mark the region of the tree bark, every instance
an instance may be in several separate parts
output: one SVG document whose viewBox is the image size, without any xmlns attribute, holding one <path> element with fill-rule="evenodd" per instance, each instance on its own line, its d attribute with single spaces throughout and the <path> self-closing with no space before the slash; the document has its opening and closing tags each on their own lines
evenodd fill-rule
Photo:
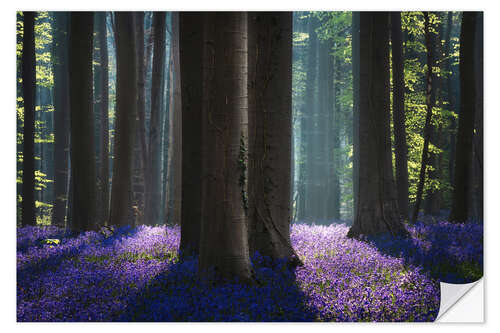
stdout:
<svg viewBox="0 0 500 333">
<path fill-rule="evenodd" d="M 409 215 L 409 191 L 408 174 L 407 151 L 405 119 L 404 96 L 404 65 L 403 46 L 401 24 L 401 12 L 391 12 L 392 66 L 393 72 L 393 118 L 396 164 L 396 180 L 399 210 L 403 219 L 408 219 Z"/>
<path fill-rule="evenodd" d="M 358 209 L 359 181 L 359 149 L 360 151 L 359 142 L 359 105 L 360 83 L 359 79 L 360 75 L 360 12 L 352 12 L 352 54 L 353 62 L 352 60 L 353 104 L 353 176 L 352 174 L 353 182 L 353 221 L 355 217 Z"/>
<path fill-rule="evenodd" d="M 204 158 L 210 157 L 204 164 L 206 178 L 204 183 L 206 187 L 204 208 L 207 212 L 202 222 L 200 240 L 199 274 L 205 277 L 214 277 L 209 273 L 213 270 L 217 277 L 228 278 L 250 283 L 254 281 L 250 263 L 247 233 L 247 226 L 241 198 L 241 165 L 238 161 L 240 157 L 240 141 L 242 133 L 242 121 L 247 109 L 247 14 L 243 12 L 205 13 L 206 23 L 205 53 L 208 73 L 204 74 L 204 87 L 207 105 L 205 106 L 203 123 L 207 146 L 204 152 Z"/>
<path fill-rule="evenodd" d="M 201 51 L 203 47 L 203 13 L 185 12 L 179 14 L 179 37 L 181 85 L 182 113 L 182 190 L 181 213 L 181 231 L 180 252 L 184 255 L 197 255 L 199 251 L 199 243 L 201 223 L 201 179 L 202 171 L 200 170 L 202 141 L 201 137 L 202 93 L 202 67 L 203 55 Z"/>
<path fill-rule="evenodd" d="M 34 141 L 35 119 L 35 99 L 36 77 L 35 42 L 34 30 L 35 12 L 23 12 L 24 18 L 24 26 L 22 64 L 23 97 L 24 109 L 23 147 L 23 164 L 22 207 L 22 226 L 32 225 L 36 225 L 35 206 L 35 174 Z"/>
<path fill-rule="evenodd" d="M 161 103 L 161 84 L 164 75 L 165 57 L 165 49 L 166 17 L 165 12 L 154 12 L 153 17 L 154 45 L 153 54 L 152 84 L 151 93 L 151 110 L 148 152 L 149 157 L 148 176 L 147 184 L 146 215 L 145 223 L 152 225 L 160 223 L 161 211 L 161 206 L 160 202 L 161 196 L 161 135 L 160 131 Z"/>
<path fill-rule="evenodd" d="M 130 38 L 135 36 L 135 15 L 131 12 L 116 12 L 116 19 L 117 36 L 116 45 L 117 70 L 116 89 L 116 110 L 114 156 L 111 201 L 111 224 L 121 226 L 131 224 L 132 220 L 131 202 L 132 196 L 132 161 L 135 132 L 137 101 L 137 66 L 135 38 Z"/>
<path fill-rule="evenodd" d="M 476 24 L 477 16 L 477 12 L 464 12 L 462 18 L 462 22 L 460 38 L 460 60 L 459 64 L 460 76 L 460 108 L 458 130 L 456 140 L 456 153 L 452 207 L 449 218 L 450 222 L 462 223 L 467 221 L 470 211 L 469 193 L 472 191 L 470 179 L 472 175 L 472 160 L 476 95 L 475 54 Z"/>
<path fill-rule="evenodd" d="M 54 184 L 54 199 L 52 220 L 52 224 L 61 227 L 65 227 L 65 221 L 67 212 L 66 207 L 68 199 L 69 161 L 69 91 L 68 87 L 69 73 L 68 65 L 69 25 L 69 13 L 57 12 L 54 15 L 54 35 L 53 40 L 54 70 L 54 167 L 55 171 Z"/>
<path fill-rule="evenodd" d="M 475 64 L 476 84 L 475 124 L 474 147 L 474 165 L 475 191 L 474 195 L 476 202 L 476 209 L 475 218 L 479 221 L 483 221 L 483 141 L 483 60 L 483 13 L 479 12 L 477 15 L 476 48 L 476 60 Z"/>
<path fill-rule="evenodd" d="M 83 231 L 96 229 L 96 182 L 94 140 L 94 124 L 92 102 L 92 46 L 93 24 L 93 12 L 71 12 L 71 19 L 69 61 L 70 118 L 71 136 L 71 171 L 73 182 L 72 228 L 76 231 Z"/>
<path fill-rule="evenodd" d="M 367 235 L 382 233 L 390 233 L 396 235 L 406 234 L 406 230 L 401 222 L 397 204 L 396 186 L 393 178 L 390 134 L 389 127 L 390 120 L 389 99 L 389 14 L 382 12 L 361 12 L 360 17 L 360 87 L 359 148 L 359 185 L 357 210 L 353 224 L 348 233 L 348 237 L 357 237 L 362 234 Z"/>
<path fill-rule="evenodd" d="M 434 64 L 434 49 L 435 45 L 430 31 L 429 12 L 424 12 L 424 23 L 426 47 L 427 51 L 426 98 L 427 109 L 424 130 L 424 143 L 422 152 L 420 172 L 419 175 L 419 182 L 417 188 L 416 199 L 412 215 L 412 220 L 414 223 L 417 219 L 420 207 L 426 175 L 427 167 L 429 163 L 429 143 L 431 135 L 432 127 L 431 121 L 432 117 L 432 109 L 434 105 L 435 94 L 433 90 L 435 85 L 434 80 L 433 68 Z"/>
<path fill-rule="evenodd" d="M 249 243 L 250 253 L 258 252 L 273 259 L 284 259 L 298 264 L 299 260 L 290 242 L 290 196 L 291 174 L 292 98 L 292 12 L 257 12 L 259 13 L 248 13 L 248 135 L 249 139 L 248 152 L 248 207 Z"/>
</svg>

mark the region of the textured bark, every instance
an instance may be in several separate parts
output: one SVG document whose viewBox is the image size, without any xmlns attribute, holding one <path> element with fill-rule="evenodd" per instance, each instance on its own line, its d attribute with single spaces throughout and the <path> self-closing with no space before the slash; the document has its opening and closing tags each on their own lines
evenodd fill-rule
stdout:
<svg viewBox="0 0 500 333">
<path fill-rule="evenodd" d="M 236 278 L 243 282 L 253 282 L 253 275 L 250 264 L 246 221 L 242 204 L 240 180 L 241 170 L 239 160 L 242 119 L 247 109 L 247 14 L 243 12 L 206 13 L 205 40 L 204 56 L 207 63 L 204 83 L 205 99 L 203 123 L 207 146 L 203 153 L 209 159 L 204 161 L 206 193 L 204 206 L 207 210 L 202 223 L 200 238 L 199 272 L 202 276 L 213 277 L 209 272 L 213 269 L 217 276 L 232 279 Z"/>
<path fill-rule="evenodd" d="M 353 177 L 353 220 L 356 215 L 358 207 L 359 183 L 359 107 L 360 71 L 360 12 L 352 12 L 352 54 L 353 62 L 352 60 L 353 90 Z"/>
<path fill-rule="evenodd" d="M 69 91 L 68 87 L 69 73 L 68 67 L 69 23 L 69 13 L 59 12 L 54 13 L 54 36 L 53 40 L 54 70 L 54 167 L 55 171 L 54 184 L 54 200 L 53 207 L 52 224 L 61 227 L 65 227 L 66 207 L 68 199 L 69 163 Z"/>
<path fill-rule="evenodd" d="M 93 12 L 71 12 L 69 63 L 70 116 L 71 140 L 71 172 L 73 179 L 72 229 L 76 231 L 92 230 L 96 228 L 96 182 L 94 140 L 94 124 L 92 102 L 92 52 Z"/>
<path fill-rule="evenodd" d="M 382 12 L 361 12 L 360 17 L 360 91 L 359 144 L 359 181 L 358 204 L 354 222 L 348 233 L 348 237 L 356 237 L 362 234 L 366 235 L 389 232 L 394 235 L 407 233 L 401 221 L 397 205 L 396 185 L 393 178 L 390 134 L 389 127 L 390 120 L 389 99 L 389 28 L 388 24 L 389 14 Z"/>
<path fill-rule="evenodd" d="M 97 220 L 100 225 L 104 225 L 109 220 L 109 141 L 108 92 L 109 79 L 108 78 L 108 55 L 106 31 L 106 12 L 95 12 L 96 30 L 98 34 L 98 41 L 100 60 L 99 58 L 100 67 L 96 74 L 96 79 L 99 85 L 95 86 L 97 106 L 99 115 L 100 123 L 98 135 L 99 154 L 98 159 L 99 161 L 97 175 L 98 181 L 99 207 Z"/>
<path fill-rule="evenodd" d="M 154 45 L 153 52 L 152 84 L 151 89 L 151 110 L 148 153 L 148 162 L 146 205 L 146 214 L 145 223 L 151 225 L 160 223 L 161 213 L 161 133 L 160 121 L 161 115 L 161 84 L 164 75 L 165 59 L 165 31 L 166 17 L 165 12 L 154 12 L 153 17 Z"/>
<path fill-rule="evenodd" d="M 472 170 L 472 159 L 475 111 L 476 95 L 476 77 L 474 72 L 475 54 L 476 24 L 477 16 L 477 12 L 464 12 L 462 18 L 462 22 L 460 38 L 460 61 L 459 65 L 460 73 L 460 88 L 461 94 L 459 120 L 456 142 L 456 153 L 453 196 L 452 203 L 452 207 L 449 218 L 450 222 L 457 222 L 461 223 L 468 220 L 470 209 L 470 204 L 468 196 L 472 190 L 470 181 Z"/>
<path fill-rule="evenodd" d="M 130 36 L 135 36 L 135 15 L 131 12 L 116 12 L 116 27 L 118 31 L 116 43 L 117 72 L 116 89 L 116 109 L 115 132 L 114 155 L 111 201 L 111 213 L 110 224 L 119 226 L 131 224 L 132 220 L 132 209 L 131 205 L 132 193 L 132 160 L 136 119 L 137 101 L 137 66 L 135 38 L 130 38 Z"/>
<path fill-rule="evenodd" d="M 398 205 L 400 213 L 404 220 L 409 218 L 409 192 L 408 173 L 407 150 L 405 120 L 404 97 L 404 65 L 403 46 L 401 24 L 401 12 L 393 12 L 391 15 L 391 31 L 392 53 L 393 85 L 393 116 L 394 134 L 395 148 L 396 170 L 396 180 L 398 200 Z"/>
<path fill-rule="evenodd" d="M 24 18 L 24 26 L 22 64 L 23 97 L 24 109 L 23 147 L 22 207 L 22 226 L 32 225 L 36 225 L 35 206 L 35 176 L 34 141 L 35 119 L 35 106 L 36 70 L 34 24 L 35 16 L 35 12 L 23 12 Z"/>
<path fill-rule="evenodd" d="M 202 142 L 201 138 L 202 92 L 202 67 L 203 55 L 200 51 L 203 47 L 203 14 L 192 12 L 179 13 L 179 28 L 180 72 L 182 79 L 181 87 L 182 109 L 182 174 L 181 231 L 180 252 L 185 255 L 198 254 L 201 223 L 201 205 L 202 183 L 200 165 L 201 167 L 201 152 Z"/>
<path fill-rule="evenodd" d="M 299 259 L 290 243 L 290 200 L 292 113 L 291 97 L 292 87 L 292 12 L 260 12 L 258 13 L 248 13 L 248 121 L 248 207 L 249 243 L 250 253 L 258 252 L 273 259 L 285 259 L 298 264 Z"/>
<path fill-rule="evenodd" d="M 419 175 L 419 182 L 417 186 L 416 200 L 413 208 L 412 221 L 415 222 L 418 216 L 426 177 L 427 166 L 429 163 L 429 145 L 432 129 L 431 118 L 432 120 L 432 109 L 434 105 L 434 100 L 435 96 L 434 91 L 435 87 L 433 70 L 432 69 L 434 65 L 434 42 L 430 30 L 429 13 L 424 11 L 424 20 L 425 38 L 427 53 L 427 63 L 426 86 L 426 105 L 427 109 L 426 114 L 426 118 L 424 128 L 424 143 L 422 152 L 420 172 Z"/>
</svg>

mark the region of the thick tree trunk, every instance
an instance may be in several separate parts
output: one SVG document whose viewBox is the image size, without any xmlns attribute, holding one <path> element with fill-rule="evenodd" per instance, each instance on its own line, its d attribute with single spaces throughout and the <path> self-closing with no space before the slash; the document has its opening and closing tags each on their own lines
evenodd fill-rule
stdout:
<svg viewBox="0 0 500 333">
<path fill-rule="evenodd" d="M 35 43 L 34 28 L 35 12 L 23 12 L 24 18 L 24 26 L 22 64 L 23 97 L 24 109 L 23 149 L 23 164 L 22 207 L 22 226 L 32 225 L 36 225 L 35 206 L 35 170 L 34 147 L 35 113 L 36 64 L 35 55 Z"/>
<path fill-rule="evenodd" d="M 459 65 L 460 73 L 460 88 L 461 94 L 459 120 L 456 142 L 456 153 L 454 183 L 454 187 L 451 212 L 449 218 L 450 222 L 466 222 L 469 216 L 470 210 L 469 193 L 472 192 L 470 179 L 472 175 L 472 160 L 473 144 L 476 95 L 476 84 L 475 65 L 476 57 L 475 50 L 476 28 L 477 12 L 464 12 L 462 18 L 462 22 L 460 38 L 460 61 Z"/>
<path fill-rule="evenodd" d="M 248 94 L 248 135 L 249 139 L 248 152 L 248 216 L 250 253 L 258 252 L 273 259 L 285 259 L 298 263 L 299 259 L 290 243 L 290 200 L 292 113 L 291 97 L 292 87 L 292 12 L 261 12 L 248 14 L 248 71 L 249 75 Z"/>
<path fill-rule="evenodd" d="M 406 230 L 401 222 L 397 204 L 396 186 L 393 178 L 390 133 L 389 128 L 390 119 L 389 100 L 389 14 L 382 12 L 362 12 L 360 16 L 360 83 L 359 152 L 359 185 L 357 210 L 353 225 L 348 233 L 348 237 L 357 237 L 362 234 L 366 235 L 390 232 L 392 235 L 405 234 Z"/>
<path fill-rule="evenodd" d="M 483 89 L 483 24 L 483 12 L 478 12 L 477 17 L 476 46 L 476 60 L 475 64 L 476 84 L 475 124 L 474 147 L 474 166 L 475 188 L 474 195 L 476 202 L 476 209 L 475 218 L 479 221 L 483 221 Z"/>
<path fill-rule="evenodd" d="M 111 224 L 120 226 L 131 224 L 132 220 L 131 202 L 132 196 L 132 161 L 135 132 L 137 101 L 137 66 L 135 38 L 130 38 L 135 36 L 135 15 L 131 12 L 116 12 L 116 27 L 118 31 L 116 43 L 117 72 L 116 89 L 116 110 L 114 156 L 111 201 L 111 216 L 110 220 Z"/>
<path fill-rule="evenodd" d="M 201 51 L 203 47 L 203 14 L 192 12 L 179 13 L 179 38 L 180 60 L 180 72 L 182 79 L 181 87 L 182 109 L 182 174 L 181 231 L 180 252 L 185 255 L 198 254 L 201 220 L 201 179 L 202 171 L 200 170 L 202 141 L 201 137 L 202 93 L 202 67 L 203 55 Z"/>
<path fill-rule="evenodd" d="M 207 215 L 202 222 L 200 242 L 199 273 L 207 277 L 212 268 L 218 276 L 232 279 L 236 278 L 243 282 L 253 282 L 253 276 L 250 264 L 246 221 L 241 196 L 241 187 L 240 178 L 242 174 L 240 159 L 240 141 L 242 133 L 242 121 L 247 109 L 247 14 L 243 12 L 226 12 L 222 13 L 205 14 L 206 20 L 206 53 L 207 67 L 214 67 L 205 76 L 211 82 L 204 82 L 207 93 L 207 104 L 203 114 L 207 148 L 204 152 L 204 157 L 211 156 L 204 166 L 207 177 L 205 181 L 206 191 L 204 199 Z"/>
<path fill-rule="evenodd" d="M 353 12 L 352 15 L 352 71 L 353 93 L 353 173 L 352 177 L 353 181 L 353 221 L 355 217 L 358 209 L 359 181 L 359 149 L 360 151 L 359 142 L 359 105 L 360 83 L 360 16 L 360 12 Z"/>
<path fill-rule="evenodd" d="M 408 174 L 407 151 L 405 120 L 404 97 L 404 65 L 403 46 L 401 24 L 401 12 L 391 12 L 392 66 L 393 72 L 393 118 L 396 165 L 396 180 L 398 199 L 398 204 L 399 210 L 403 219 L 408 219 L 409 215 L 409 191 Z"/>
<path fill-rule="evenodd" d="M 96 229 L 96 182 L 94 140 L 94 123 L 92 105 L 92 52 L 93 12 L 71 12 L 71 20 L 69 62 L 70 117 L 71 135 L 71 171 L 73 179 L 73 199 L 72 228 L 77 231 Z"/>
<path fill-rule="evenodd" d="M 429 144 L 431 136 L 432 126 L 431 122 L 432 114 L 432 110 L 434 103 L 435 96 L 434 91 L 435 87 L 433 70 L 434 62 L 434 49 L 435 45 L 430 31 L 429 12 L 424 12 L 424 21 L 425 37 L 427 53 L 426 98 L 427 113 L 424 128 L 424 143 L 422 152 L 420 172 L 419 175 L 419 182 L 417 188 L 416 199 L 412 215 L 412 220 L 414 223 L 417 219 L 420 207 L 426 175 L 427 167 L 429 163 Z"/>
<path fill-rule="evenodd" d="M 161 105 L 161 83 L 163 79 L 165 60 L 165 49 L 166 17 L 165 12 L 154 12 L 153 17 L 154 45 L 153 54 L 152 82 L 151 95 L 151 110 L 148 152 L 149 158 L 147 187 L 146 212 L 145 223 L 152 225 L 160 223 L 161 211 L 161 135 L 160 131 Z"/>
<path fill-rule="evenodd" d="M 53 40 L 54 70 L 54 167 L 55 171 L 54 184 L 54 199 L 52 220 L 52 224 L 61 227 L 65 227 L 65 220 L 67 212 L 66 207 L 68 199 L 69 161 L 69 91 L 68 87 L 69 73 L 68 67 L 69 23 L 69 13 L 57 12 L 54 15 L 54 35 Z"/>
</svg>

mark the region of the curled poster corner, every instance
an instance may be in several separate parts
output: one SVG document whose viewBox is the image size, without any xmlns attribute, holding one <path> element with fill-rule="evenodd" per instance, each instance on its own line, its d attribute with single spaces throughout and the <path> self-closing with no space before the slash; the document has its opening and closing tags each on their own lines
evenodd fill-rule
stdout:
<svg viewBox="0 0 500 333">
<path fill-rule="evenodd" d="M 436 322 L 484 322 L 483 310 L 484 286 L 483 277 L 480 280 L 466 284 L 458 284 L 440 283 L 441 294 L 440 307 Z"/>
</svg>

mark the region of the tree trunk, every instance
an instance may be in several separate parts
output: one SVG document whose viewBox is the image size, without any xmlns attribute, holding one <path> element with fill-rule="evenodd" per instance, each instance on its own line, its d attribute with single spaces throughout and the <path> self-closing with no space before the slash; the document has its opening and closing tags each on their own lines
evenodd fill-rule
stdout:
<svg viewBox="0 0 500 333">
<path fill-rule="evenodd" d="M 100 69 L 96 71 L 96 85 L 95 89 L 96 95 L 96 105 L 99 116 L 100 123 L 97 137 L 99 148 L 99 154 L 98 159 L 99 161 L 97 173 L 99 202 L 98 203 L 99 208 L 97 212 L 98 216 L 96 221 L 101 225 L 105 225 L 109 218 L 109 130 L 108 107 L 108 59 L 106 19 L 106 12 L 96 12 L 95 17 L 96 31 L 98 36 L 99 56 Z"/>
<path fill-rule="evenodd" d="M 53 39 L 54 71 L 54 164 L 55 173 L 54 182 L 55 197 L 53 207 L 52 224 L 61 227 L 65 227 L 66 207 L 68 199 L 69 161 L 69 91 L 68 87 L 69 73 L 68 67 L 69 21 L 69 13 L 57 12 L 54 15 L 54 35 Z"/>
<path fill-rule="evenodd" d="M 249 75 L 248 94 L 248 207 L 249 243 L 250 253 L 258 252 L 273 259 L 285 259 L 298 263 L 299 259 L 290 243 L 290 200 L 291 170 L 292 102 L 291 98 L 292 86 L 292 12 L 261 12 L 248 14 L 248 71 Z"/>
<path fill-rule="evenodd" d="M 202 143 L 201 136 L 202 88 L 202 67 L 203 55 L 201 51 L 203 47 L 203 14 L 192 12 L 179 13 L 179 37 L 181 85 L 182 113 L 182 190 L 181 213 L 181 231 L 180 252 L 184 255 L 198 255 L 201 219 L 201 177 L 202 173 L 200 169 L 201 163 L 201 151 Z"/>
<path fill-rule="evenodd" d="M 445 61 L 444 65 L 447 75 L 447 89 L 449 108 L 450 112 L 456 113 L 456 98 L 453 92 L 453 75 L 451 67 L 450 55 L 450 51 L 451 43 L 450 43 L 453 24 L 452 17 L 453 19 L 453 12 L 449 11 L 447 17 L 447 34 L 445 40 L 445 52 L 444 57 Z M 449 180 L 451 185 L 453 186 L 454 178 L 455 149 L 456 147 L 456 137 L 455 133 L 456 125 L 455 117 L 451 117 L 450 125 L 448 130 L 450 134 L 449 143 L 450 150 L 449 157 Z"/>
<path fill-rule="evenodd" d="M 217 276 L 247 282 L 253 282 L 253 275 L 250 263 L 247 235 L 247 226 L 241 196 L 241 187 L 240 178 L 242 174 L 240 159 L 240 141 L 242 133 L 242 119 L 247 109 L 247 14 L 243 12 L 205 13 L 205 45 L 204 52 L 207 63 L 204 79 L 205 103 L 203 123 L 206 147 L 204 151 L 205 191 L 203 208 L 207 210 L 201 225 L 200 244 L 199 271 L 202 276 L 212 277 L 209 272 L 213 269 Z"/>
<path fill-rule="evenodd" d="M 149 160 L 146 201 L 146 216 L 145 223 L 152 225 L 160 223 L 161 211 L 161 135 L 160 131 L 161 105 L 161 83 L 163 79 L 165 62 L 165 49 L 166 17 L 165 12 L 154 12 L 153 17 L 154 45 L 153 54 L 152 84 L 151 93 L 151 110 L 149 140 L 148 150 Z"/>
<path fill-rule="evenodd" d="M 92 52 L 93 12 L 71 12 L 71 22 L 69 60 L 70 119 L 71 133 L 71 170 L 73 181 L 72 229 L 76 231 L 83 231 L 95 229 L 96 225 L 96 182 L 94 140 L 94 124 L 92 102 Z"/>
<path fill-rule="evenodd" d="M 433 69 L 434 63 L 434 49 L 435 45 L 430 31 L 429 12 L 424 12 L 424 21 L 425 37 L 427 53 L 426 97 L 427 110 L 424 128 L 424 143 L 422 152 L 420 173 L 419 174 L 419 182 L 417 188 L 416 199 L 412 215 L 412 220 L 414 223 L 417 219 L 420 207 L 426 175 L 427 167 L 429 163 L 429 143 L 431 135 L 432 127 L 431 121 L 435 95 L 433 90 L 435 89 Z"/>
<path fill-rule="evenodd" d="M 401 24 L 401 12 L 391 12 L 392 66 L 393 72 L 393 119 L 396 163 L 396 180 L 399 210 L 403 219 L 408 219 L 409 215 L 409 191 L 408 174 L 407 151 L 404 100 L 404 65 L 403 46 Z"/>
<path fill-rule="evenodd" d="M 23 12 L 24 18 L 24 26 L 22 64 L 23 97 L 24 109 L 23 149 L 23 164 L 22 207 L 22 226 L 32 225 L 36 225 L 35 206 L 35 174 L 34 141 L 35 119 L 35 103 L 36 73 L 35 44 L 34 28 L 35 12 Z"/>
<path fill-rule="evenodd" d="M 131 224 L 132 213 L 131 209 L 132 189 L 132 161 L 135 132 L 137 101 L 137 74 L 136 43 L 135 38 L 130 38 L 135 36 L 135 15 L 131 12 L 116 12 L 116 27 L 118 32 L 116 43 L 117 74 L 116 85 L 116 110 L 114 156 L 111 201 L 111 224 L 121 226 Z"/>
<path fill-rule="evenodd" d="M 358 209 L 359 181 L 359 149 L 360 151 L 359 142 L 359 115 L 360 75 L 360 12 L 353 12 L 352 15 L 352 78 L 353 86 L 353 173 L 352 177 L 353 181 L 353 221 L 355 217 Z"/>
<path fill-rule="evenodd" d="M 449 219 L 452 222 L 462 223 L 467 221 L 470 211 L 470 204 L 468 195 L 472 191 L 470 179 L 472 175 L 472 161 L 473 143 L 476 95 L 475 52 L 476 26 L 477 12 L 464 12 L 462 18 L 462 22 L 460 38 L 460 58 L 459 66 L 460 76 L 460 88 L 461 94 L 458 130 L 456 140 L 456 153 L 452 207 Z"/>
<path fill-rule="evenodd" d="M 476 209 L 475 218 L 479 221 L 483 221 L 483 12 L 478 12 L 477 17 L 476 46 L 476 60 L 475 64 L 476 84 L 475 124 L 474 147 L 474 170 L 475 186 L 474 197 L 476 201 Z"/>
<path fill-rule="evenodd" d="M 362 234 L 367 235 L 390 232 L 392 235 L 405 234 L 406 230 L 401 222 L 397 204 L 396 186 L 393 178 L 390 133 L 389 126 L 390 121 L 389 98 L 389 14 L 382 12 L 361 12 L 360 17 L 360 70 L 359 163 L 359 185 L 357 210 L 353 224 L 348 233 L 348 237 L 357 237 Z"/>
</svg>

